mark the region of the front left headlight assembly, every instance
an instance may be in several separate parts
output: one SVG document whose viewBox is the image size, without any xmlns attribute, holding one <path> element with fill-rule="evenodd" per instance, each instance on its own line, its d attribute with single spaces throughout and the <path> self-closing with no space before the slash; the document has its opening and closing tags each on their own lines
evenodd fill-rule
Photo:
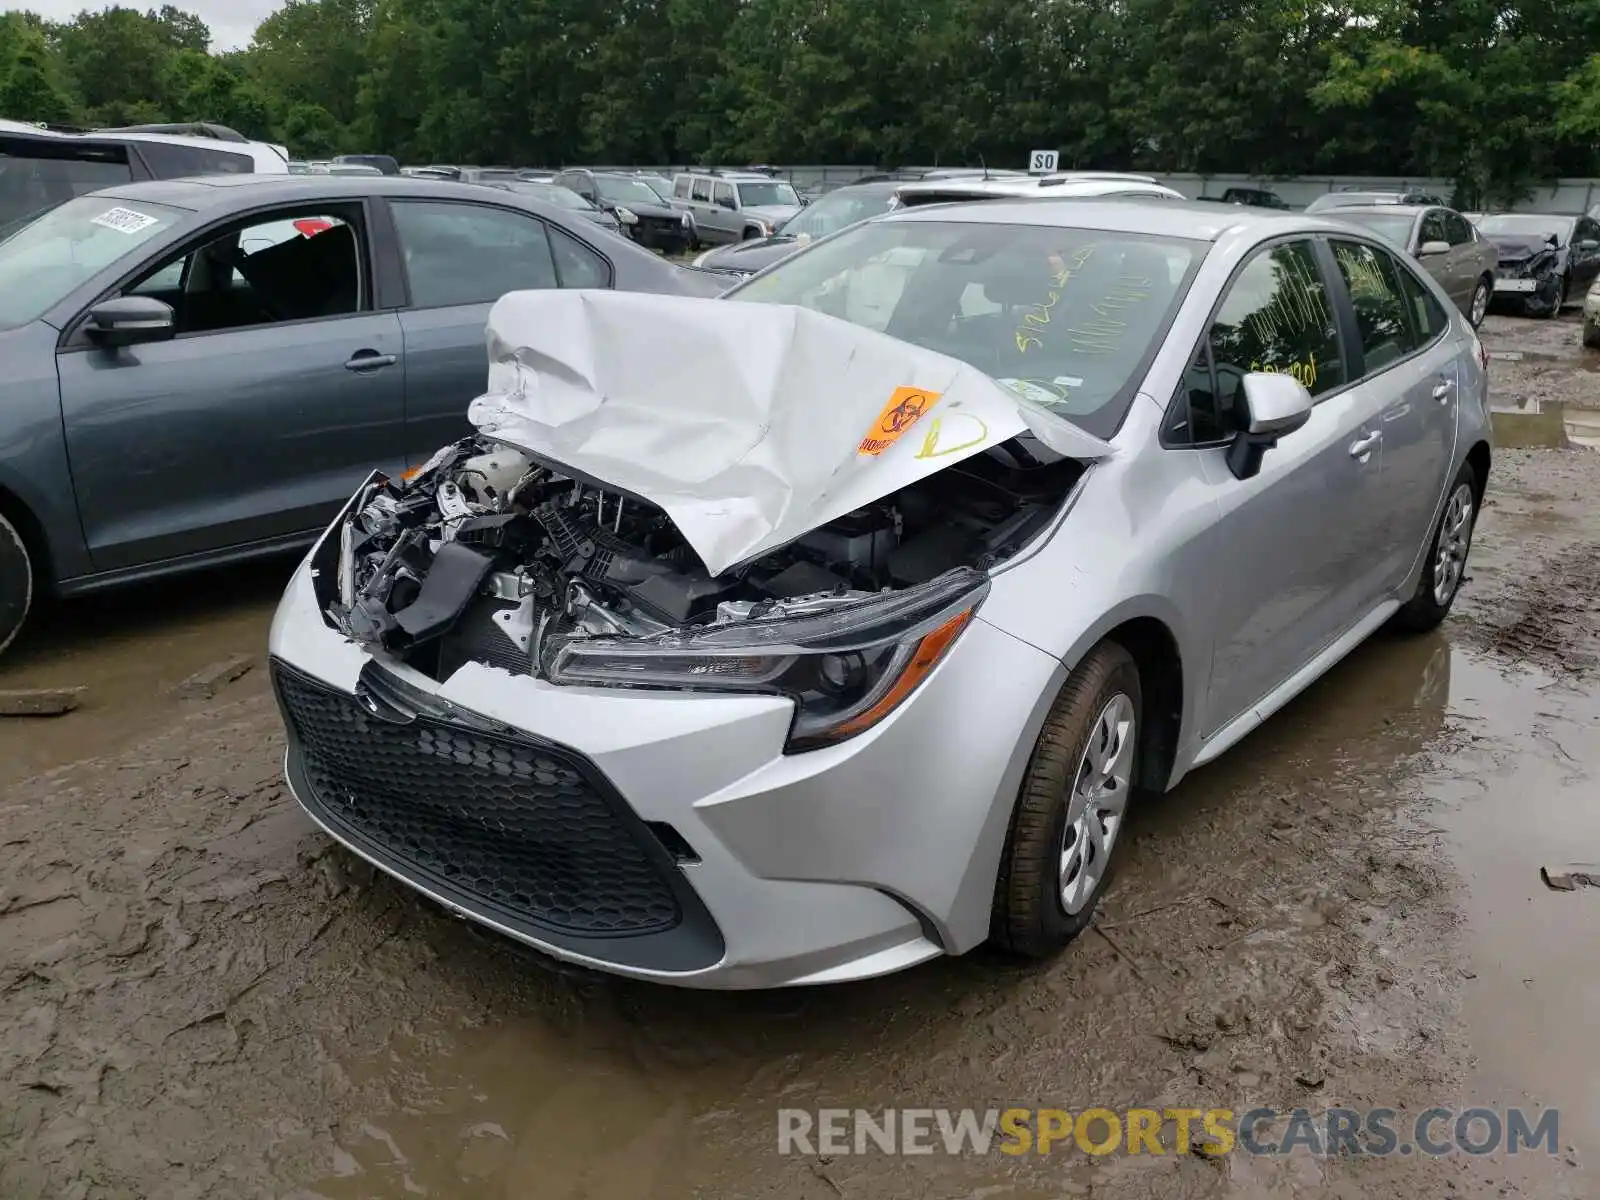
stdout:
<svg viewBox="0 0 1600 1200">
<path fill-rule="evenodd" d="M 618 207 L 615 211 L 615 215 L 622 224 L 631 226 L 638 222 L 638 217 L 630 210 L 624 207 Z"/>
<path fill-rule="evenodd" d="M 796 753 L 838 743 L 871 729 L 895 711 L 937 667 L 971 621 L 990 588 L 987 574 L 963 567 L 914 588 L 801 615 L 761 618 L 645 638 L 581 637 L 553 643 L 544 657 L 544 676 L 553 683 L 570 685 L 685 689 L 782 695 L 795 700 L 795 713 L 784 752 Z"/>
</svg>

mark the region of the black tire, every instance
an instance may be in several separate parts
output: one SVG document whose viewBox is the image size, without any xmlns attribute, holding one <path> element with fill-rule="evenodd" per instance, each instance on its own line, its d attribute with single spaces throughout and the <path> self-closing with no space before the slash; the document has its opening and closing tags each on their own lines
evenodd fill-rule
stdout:
<svg viewBox="0 0 1600 1200">
<path fill-rule="evenodd" d="M 35 588 L 34 568 L 27 548 L 17 530 L 4 516 L 0 514 L 0 656 L 12 645 L 26 621 L 32 606 Z"/>
<path fill-rule="evenodd" d="M 1582 346 L 1591 349 L 1600 349 L 1600 323 L 1587 319 L 1583 323 L 1582 338 Z"/>
<path fill-rule="evenodd" d="M 1450 486 L 1430 541 L 1424 566 L 1414 595 L 1395 615 L 1392 622 L 1397 629 L 1410 633 L 1423 633 L 1434 629 L 1441 624 L 1450 611 L 1464 578 L 1478 511 L 1476 475 L 1470 463 L 1463 463 Z M 1454 504 L 1464 489 L 1469 506 L 1465 536 L 1455 568 L 1455 576 L 1448 588 L 1448 593 L 1441 602 L 1435 587 L 1441 539 L 1446 535 L 1446 526 L 1453 521 Z"/>
<path fill-rule="evenodd" d="M 1493 290 L 1492 281 L 1487 275 L 1478 281 L 1471 299 L 1468 312 L 1469 322 L 1474 329 L 1480 327 L 1487 314 L 1493 298 Z"/>
<path fill-rule="evenodd" d="M 1558 288 L 1556 300 L 1550 312 L 1544 314 L 1547 319 L 1555 319 L 1559 317 L 1567 301 L 1568 291 L 1568 277 L 1563 273 L 1559 278 Z"/>
<path fill-rule="evenodd" d="M 1130 737 L 1135 743 L 1142 732 L 1142 693 L 1139 672 L 1131 655 L 1115 642 L 1103 642 L 1090 652 L 1069 677 L 1048 714 L 1024 776 L 1009 827 L 997 880 L 991 919 L 991 940 L 1003 949 L 1030 958 L 1045 958 L 1058 952 L 1089 926 L 1100 898 L 1112 877 L 1123 840 L 1121 823 L 1092 891 L 1076 912 L 1070 914 L 1062 903 L 1060 865 L 1067 832 L 1069 796 L 1100 716 L 1119 694 L 1131 701 L 1133 717 Z M 1131 795 L 1125 798 L 1121 821 L 1125 823 Z"/>
<path fill-rule="evenodd" d="M 763 236 L 762 232 L 754 227 L 748 226 L 743 229 L 741 241 L 748 241 L 755 240 Z"/>
</svg>

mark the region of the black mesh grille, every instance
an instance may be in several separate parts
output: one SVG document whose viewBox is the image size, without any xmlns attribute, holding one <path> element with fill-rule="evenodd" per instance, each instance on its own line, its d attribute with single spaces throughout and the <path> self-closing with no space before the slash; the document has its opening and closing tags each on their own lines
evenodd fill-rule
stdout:
<svg viewBox="0 0 1600 1200">
<path fill-rule="evenodd" d="M 401 724 L 370 714 L 360 700 L 274 662 L 273 678 L 317 808 L 423 878 L 431 876 L 524 922 L 588 937 L 657 933 L 676 927 L 683 915 L 665 871 L 673 870 L 661 849 L 646 847 L 647 830 L 597 786 L 580 761 L 557 748 L 423 714 Z"/>
</svg>

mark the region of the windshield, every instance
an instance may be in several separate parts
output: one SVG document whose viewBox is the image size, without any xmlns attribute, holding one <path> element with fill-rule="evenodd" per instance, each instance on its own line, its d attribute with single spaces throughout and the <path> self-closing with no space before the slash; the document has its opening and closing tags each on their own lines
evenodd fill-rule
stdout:
<svg viewBox="0 0 1600 1200">
<path fill-rule="evenodd" d="M 671 181 L 659 176 L 643 176 L 640 180 L 653 191 L 661 201 L 665 202 L 669 200 L 672 194 L 672 186 Z"/>
<path fill-rule="evenodd" d="M 562 208 L 577 210 L 589 210 L 594 207 L 585 199 L 564 186 L 527 182 L 511 185 L 507 188 Z"/>
<path fill-rule="evenodd" d="M 1556 234 L 1562 245 L 1566 243 L 1575 225 L 1575 219 L 1551 216 L 1527 214 L 1497 214 L 1481 218 L 1478 224 L 1479 231 L 1487 235 L 1503 234 L 1533 238 Z"/>
<path fill-rule="evenodd" d="M 638 180 L 597 177 L 597 185 L 599 193 L 604 199 L 621 204 L 639 204 L 660 206 L 660 199 L 648 185 Z"/>
<path fill-rule="evenodd" d="M 1337 219 L 1361 225 L 1404 248 L 1409 244 L 1414 217 L 1408 214 L 1397 214 L 1346 211 L 1337 213 Z"/>
<path fill-rule="evenodd" d="M 791 185 L 780 181 L 765 181 L 761 182 L 742 182 L 737 184 L 741 207 L 770 206 L 799 206 L 799 199 Z"/>
<path fill-rule="evenodd" d="M 81 197 L 67 201 L 0 240 L 0 328 L 13 328 L 32 322 L 108 266 L 133 252 L 181 219 L 182 212 L 164 206 L 104 197 Z"/>
<path fill-rule="evenodd" d="M 1305 211 L 1310 212 L 1322 211 L 1331 208 L 1391 203 L 1398 203 L 1400 198 L 1397 194 L 1385 193 L 1359 193 L 1351 192 L 1324 195 L 1316 198 L 1307 205 Z"/>
<path fill-rule="evenodd" d="M 109 186 L 130 181 L 131 175 L 125 151 L 119 148 L 97 151 L 94 157 L 59 157 L 30 151 L 23 139 L 0 141 L 0 227 L 37 214 L 74 197 Z"/>
<path fill-rule="evenodd" d="M 832 239 L 796 254 L 726 294 L 731 300 L 798 305 L 961 359 L 1100 437 L 1110 437 L 1120 424 L 1147 362 L 1208 247 L 1203 242 L 1072 228 L 929 221 L 862 223 Z"/>
<path fill-rule="evenodd" d="M 893 195 L 891 190 L 874 190 L 859 192 L 834 192 L 817 200 L 784 223 L 779 230 L 784 237 L 818 239 L 866 219 L 887 212 Z"/>
</svg>

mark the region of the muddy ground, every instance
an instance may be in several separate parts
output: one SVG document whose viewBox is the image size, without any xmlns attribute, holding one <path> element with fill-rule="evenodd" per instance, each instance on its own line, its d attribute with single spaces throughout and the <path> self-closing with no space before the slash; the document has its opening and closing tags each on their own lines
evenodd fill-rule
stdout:
<svg viewBox="0 0 1600 1200">
<path fill-rule="evenodd" d="M 1025 969 L 984 953 L 857 986 L 794 994 L 708 995 L 556 974 L 363 869 L 312 829 L 280 785 L 281 738 L 259 658 L 284 564 L 61 607 L 0 670 L 0 687 L 86 684 L 84 707 L 58 719 L 0 720 L 0 1195 L 7 1197 L 578 1197 L 966 1198 L 1296 1196 L 1593 1196 L 1600 1193 L 1600 889 L 1548 890 L 1539 867 L 1600 859 L 1600 453 L 1572 443 L 1564 415 L 1600 407 L 1600 378 L 1579 354 L 1575 324 L 1490 318 L 1489 347 L 1526 356 L 1494 363 L 1504 442 L 1556 447 L 1500 451 L 1462 602 L 1441 633 L 1413 641 L 1379 636 L 1225 758 L 1137 814 L 1121 878 L 1094 930 L 1051 966 Z M 990 1157 L 778 1156 L 775 1110 L 788 1107 L 1389 1107 L 1405 1111 L 1522 1104 L 1560 1108 L 1559 1153 L 1388 1157 Z M 243 652 L 257 668 L 199 698 L 172 691 L 191 674 Z"/>
</svg>

